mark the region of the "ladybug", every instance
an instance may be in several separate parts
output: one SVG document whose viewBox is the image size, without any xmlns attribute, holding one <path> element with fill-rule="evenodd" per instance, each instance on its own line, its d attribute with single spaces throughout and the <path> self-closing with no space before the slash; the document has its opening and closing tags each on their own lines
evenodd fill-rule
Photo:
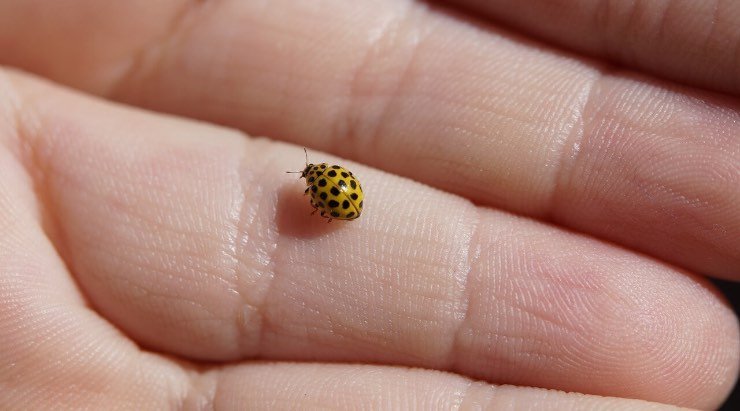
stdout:
<svg viewBox="0 0 740 411">
<path fill-rule="evenodd" d="M 288 171 L 288 173 L 301 173 L 299 178 L 306 178 L 307 187 L 303 195 L 311 195 L 310 203 L 314 209 L 312 215 L 319 211 L 322 217 L 327 218 L 331 223 L 332 219 L 347 220 L 353 220 L 358 218 L 362 213 L 364 201 L 364 194 L 359 180 L 347 169 L 338 165 L 330 165 L 326 163 L 316 164 L 309 164 L 307 158 L 307 150 L 303 148 L 306 155 L 306 167 L 301 171 Z"/>
</svg>

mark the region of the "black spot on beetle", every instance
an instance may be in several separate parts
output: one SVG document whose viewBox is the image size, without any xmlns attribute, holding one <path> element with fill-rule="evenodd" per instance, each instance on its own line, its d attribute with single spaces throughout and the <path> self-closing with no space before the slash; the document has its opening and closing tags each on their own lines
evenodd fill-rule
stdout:
<svg viewBox="0 0 740 411">
<path fill-rule="evenodd" d="M 358 195 L 357 193 L 352 193 L 350 196 L 352 200 L 357 200 L 359 196 Z"/>
<path fill-rule="evenodd" d="M 327 181 L 323 178 L 318 181 L 318 186 L 323 187 L 327 185 Z"/>
<path fill-rule="evenodd" d="M 343 180 L 339 180 L 338 183 L 339 186 L 342 187 L 346 187 L 347 185 L 345 181 Z"/>
<path fill-rule="evenodd" d="M 350 176 L 349 175 L 347 172 L 341 172 L 342 177 L 346 178 Z"/>
<path fill-rule="evenodd" d="M 331 170 L 327 172 L 327 175 L 330 177 L 335 177 L 337 175 L 336 171 L 332 170 Z"/>
<path fill-rule="evenodd" d="M 355 214 L 355 212 L 350 212 L 345 216 L 348 218 L 352 218 Z"/>
<path fill-rule="evenodd" d="M 314 185 L 311 187 L 311 191 L 314 193 L 318 192 L 317 191 L 317 187 L 318 186 Z"/>
<path fill-rule="evenodd" d="M 350 185 L 352 189 L 356 189 L 357 187 L 357 185 L 354 179 L 350 180 Z"/>
<path fill-rule="evenodd" d="M 337 165 L 333 165 L 331 168 L 336 170 L 341 168 L 341 167 Z"/>
<path fill-rule="evenodd" d="M 330 189 L 332 195 L 337 196 L 341 193 L 340 192 L 336 187 L 332 187 L 331 190 Z"/>
<path fill-rule="evenodd" d="M 331 216 L 336 218 L 340 216 L 340 213 L 336 211 L 332 211 L 331 214 Z"/>
<path fill-rule="evenodd" d="M 344 209 L 348 209 L 350 205 L 349 201 L 348 200 L 344 200 L 342 204 L 342 208 Z"/>
<path fill-rule="evenodd" d="M 326 192 L 321 192 L 320 194 L 320 198 L 324 200 L 326 200 L 326 199 L 328 196 Z"/>
<path fill-rule="evenodd" d="M 328 203 L 328 206 L 331 208 L 335 208 L 339 206 L 339 204 L 338 202 L 334 200 L 330 200 Z"/>
</svg>

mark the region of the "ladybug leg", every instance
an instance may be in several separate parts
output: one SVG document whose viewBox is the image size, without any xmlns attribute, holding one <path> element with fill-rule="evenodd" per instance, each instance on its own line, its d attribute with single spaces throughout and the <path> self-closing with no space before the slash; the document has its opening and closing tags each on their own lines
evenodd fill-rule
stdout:
<svg viewBox="0 0 740 411">
<path fill-rule="evenodd" d="M 330 216 L 326 215 L 326 213 L 325 211 L 321 211 L 320 216 L 329 220 L 327 221 L 330 222 L 332 221 L 332 219 Z"/>
<path fill-rule="evenodd" d="M 304 195 L 308 195 L 309 193 L 310 187 L 307 187 L 305 191 L 304 190 Z"/>
</svg>

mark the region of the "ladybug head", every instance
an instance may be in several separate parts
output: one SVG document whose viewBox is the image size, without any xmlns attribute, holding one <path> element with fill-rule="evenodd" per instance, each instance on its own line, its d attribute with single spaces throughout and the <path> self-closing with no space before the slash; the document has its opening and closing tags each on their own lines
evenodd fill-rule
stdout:
<svg viewBox="0 0 740 411">
<path fill-rule="evenodd" d="M 309 164 L 307 160 L 307 152 L 306 148 L 304 148 L 304 152 L 306 157 L 306 164 L 305 168 L 301 171 L 288 171 L 285 173 L 299 173 L 301 174 L 299 178 L 306 178 L 308 174 L 312 167 L 314 167 L 314 164 Z"/>
<path fill-rule="evenodd" d="M 306 178 L 311 168 L 314 167 L 314 164 L 307 164 L 303 171 L 302 170 L 300 179 L 301 178 Z"/>
</svg>

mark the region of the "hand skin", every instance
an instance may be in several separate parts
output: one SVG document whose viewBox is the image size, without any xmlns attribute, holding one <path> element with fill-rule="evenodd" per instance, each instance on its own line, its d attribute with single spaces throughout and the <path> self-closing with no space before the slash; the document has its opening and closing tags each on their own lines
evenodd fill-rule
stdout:
<svg viewBox="0 0 740 411">
<path fill-rule="evenodd" d="M 740 54 L 716 53 L 718 38 L 740 50 L 740 33 L 721 19 L 674 1 L 661 13 L 646 6 L 624 11 L 613 1 L 605 19 L 655 22 L 656 34 L 684 26 L 709 40 L 666 47 L 664 40 L 629 24 L 620 56 L 612 54 L 620 24 L 591 27 L 594 37 L 610 41 L 584 43 L 573 28 L 589 16 L 572 13 L 558 35 L 550 25 L 534 30 L 529 22 L 550 17 L 536 0 L 524 17 L 493 3 L 464 3 L 523 31 L 512 33 L 444 6 L 405 1 L 323 1 L 122 2 L 29 0 L 0 2 L 0 166 L 0 409 L 155 409 L 398 408 L 629 409 L 716 408 L 737 379 L 740 345 L 737 317 L 702 275 L 740 279 L 740 116 L 736 71 Z M 300 182 L 283 171 L 301 168 L 306 145 L 312 160 L 345 164 L 362 180 L 367 200 L 364 215 L 355 222 L 327 222 L 312 216 Z M 606 57 L 653 75 L 623 70 L 547 45 L 551 42 Z M 598 1 L 563 0 L 560 4 L 601 11 Z M 721 16 L 738 16 L 740 3 L 717 3 Z"/>
</svg>

